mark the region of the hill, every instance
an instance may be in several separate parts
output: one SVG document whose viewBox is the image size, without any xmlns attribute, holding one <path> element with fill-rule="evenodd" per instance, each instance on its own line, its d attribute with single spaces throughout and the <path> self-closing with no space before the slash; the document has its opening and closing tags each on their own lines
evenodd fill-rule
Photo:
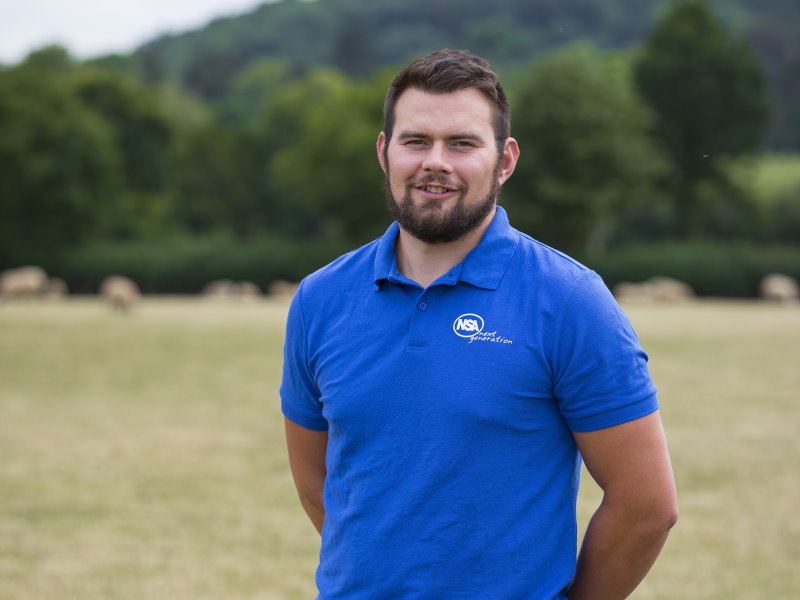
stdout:
<svg viewBox="0 0 800 600">
<path fill-rule="evenodd" d="M 319 66 L 333 66 L 352 76 L 367 75 L 384 66 L 400 64 L 427 51 L 443 47 L 463 47 L 488 58 L 501 72 L 534 60 L 559 47 L 585 41 L 604 49 L 631 49 L 646 37 L 663 7 L 670 3 L 663 0 L 496 0 L 478 3 L 471 0 L 405 0 L 283 0 L 264 4 L 240 16 L 219 19 L 198 30 L 160 37 L 140 47 L 129 57 L 128 66 L 149 81 L 171 80 L 210 101 L 224 97 L 237 74 L 258 59 L 273 58 L 287 61 L 293 71 L 301 73 Z M 756 0 L 709 0 L 719 18 L 731 29 L 749 41 L 767 74 L 773 97 L 773 114 L 767 144 L 774 149 L 800 148 L 800 4 L 792 0 L 777 0 L 767 3 Z"/>
</svg>

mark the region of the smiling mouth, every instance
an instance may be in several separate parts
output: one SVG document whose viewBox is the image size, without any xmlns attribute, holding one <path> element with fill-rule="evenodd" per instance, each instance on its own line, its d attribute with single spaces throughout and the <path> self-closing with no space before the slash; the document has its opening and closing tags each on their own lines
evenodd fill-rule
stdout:
<svg viewBox="0 0 800 600">
<path fill-rule="evenodd" d="M 452 191 L 451 189 L 439 186 L 423 186 L 418 189 L 422 189 L 424 191 L 435 194 L 443 194 Z"/>
</svg>

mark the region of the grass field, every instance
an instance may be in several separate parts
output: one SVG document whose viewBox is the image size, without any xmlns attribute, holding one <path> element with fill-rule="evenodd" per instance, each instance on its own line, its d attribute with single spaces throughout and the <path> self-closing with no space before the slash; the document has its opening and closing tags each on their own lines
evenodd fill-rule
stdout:
<svg viewBox="0 0 800 600">
<path fill-rule="evenodd" d="M 287 467 L 277 393 L 286 302 L 270 301 L 247 305 L 219 305 L 191 299 L 147 299 L 136 314 L 120 317 L 88 298 L 57 304 L 0 304 L 0 599 L 311 599 L 318 538 L 297 503 Z M 800 588 L 800 307 L 705 301 L 687 305 L 626 307 L 651 357 L 679 486 L 681 517 L 659 562 L 634 599 L 796 599 Z M 584 483 L 578 511 L 584 525 L 599 495 L 592 482 Z"/>
</svg>

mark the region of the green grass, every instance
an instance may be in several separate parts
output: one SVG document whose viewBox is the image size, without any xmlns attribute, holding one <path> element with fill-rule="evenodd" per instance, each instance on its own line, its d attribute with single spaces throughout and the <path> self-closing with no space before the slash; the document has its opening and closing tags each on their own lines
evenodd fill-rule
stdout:
<svg viewBox="0 0 800 600">
<path fill-rule="evenodd" d="M 0 304 L 0 598 L 49 599 L 311 599 L 318 537 L 299 507 L 288 471 L 277 393 L 286 302 L 223 305 L 188 299 L 147 299 L 134 315 L 118 316 L 89 298 L 57 304 Z M 633 596 L 639 599 L 795 598 L 800 585 L 800 479 L 798 474 L 800 418 L 800 308 L 737 302 L 702 302 L 683 306 L 626 306 L 651 357 L 679 485 L 681 518 L 651 575 Z M 583 525 L 599 497 L 596 487 L 588 481 L 581 492 L 579 515 Z"/>
<path fill-rule="evenodd" d="M 747 188 L 752 190 L 757 202 L 764 207 L 771 207 L 790 196 L 797 197 L 800 193 L 800 154 L 785 154 L 764 154 L 753 159 L 746 159 L 732 165 L 731 172 L 734 177 Z"/>
</svg>

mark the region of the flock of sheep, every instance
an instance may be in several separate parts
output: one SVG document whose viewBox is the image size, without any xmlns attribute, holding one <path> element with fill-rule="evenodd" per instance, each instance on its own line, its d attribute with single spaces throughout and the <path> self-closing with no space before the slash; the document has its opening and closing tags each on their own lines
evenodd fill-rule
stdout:
<svg viewBox="0 0 800 600">
<path fill-rule="evenodd" d="M 686 283 L 667 277 L 653 277 L 645 281 L 638 283 L 622 282 L 613 287 L 612 292 L 617 300 L 621 302 L 641 301 L 658 302 L 681 302 L 693 299 L 696 295 L 693 289 Z M 796 302 L 800 297 L 800 287 L 795 279 L 783 274 L 773 273 L 763 277 L 759 286 L 759 296 L 764 300 L 776 302 Z"/>
<path fill-rule="evenodd" d="M 36 298 L 61 299 L 68 295 L 67 285 L 62 279 L 49 277 L 43 269 L 37 266 L 25 266 L 6 270 L 0 273 L 0 300 L 20 300 Z M 141 300 L 142 295 L 138 285 L 130 278 L 120 275 L 111 275 L 102 280 L 99 287 L 99 296 L 115 310 L 122 312 L 130 312 Z M 217 280 L 206 285 L 203 290 L 203 295 L 212 299 L 228 299 L 251 300 L 262 296 L 260 288 L 254 283 L 245 281 Z M 274 281 L 268 291 L 272 296 L 291 296 L 297 285 L 284 281 Z"/>
<path fill-rule="evenodd" d="M 50 278 L 42 268 L 35 266 L 24 266 L 0 272 L 0 300 L 33 298 L 37 297 L 62 298 L 68 294 L 67 284 L 59 278 Z M 690 285 L 668 277 L 654 277 L 642 283 L 619 283 L 611 291 L 620 302 L 637 301 L 674 302 L 686 301 L 696 297 Z M 137 284 L 129 278 L 121 275 L 112 275 L 101 281 L 98 294 L 114 309 L 121 312 L 128 312 L 141 301 L 141 293 Z M 796 302 L 800 297 L 798 282 L 789 276 L 774 273 L 763 277 L 759 289 L 760 297 L 766 300 L 784 302 Z M 252 282 L 240 282 L 224 279 L 210 282 L 203 289 L 203 295 L 213 299 L 233 299 L 250 300 L 262 296 L 260 288 Z M 272 283 L 268 291 L 270 295 L 287 297 L 294 293 L 297 284 L 279 280 Z"/>
</svg>

